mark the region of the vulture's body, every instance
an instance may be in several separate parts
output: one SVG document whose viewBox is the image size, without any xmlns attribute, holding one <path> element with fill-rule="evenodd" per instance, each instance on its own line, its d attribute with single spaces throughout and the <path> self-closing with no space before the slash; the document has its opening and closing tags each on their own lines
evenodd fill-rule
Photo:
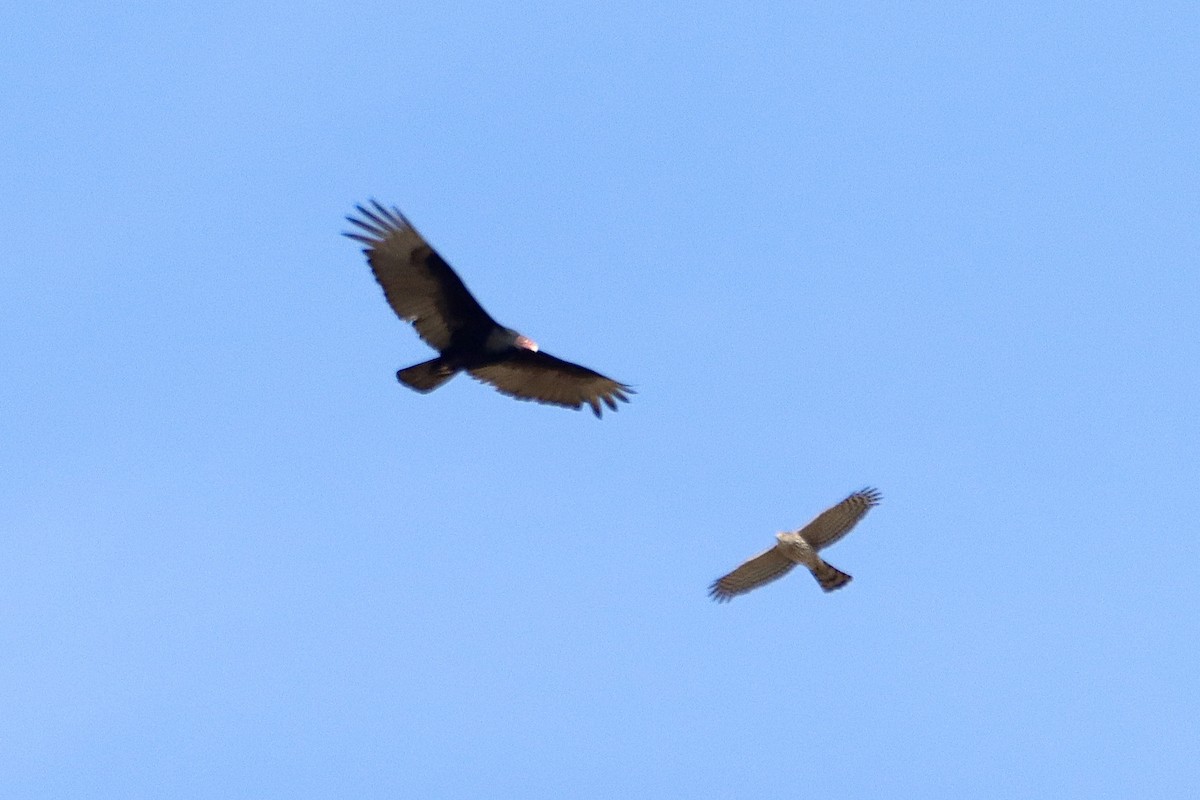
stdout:
<svg viewBox="0 0 1200 800">
<path fill-rule="evenodd" d="M 447 262 L 428 244 L 400 212 L 374 203 L 372 208 L 356 207 L 362 217 L 346 217 L 362 231 L 345 234 L 365 245 L 364 253 L 392 309 L 403 319 L 411 323 L 423 340 L 440 352 L 437 358 L 398 371 L 399 381 L 419 392 L 432 391 L 462 370 L 512 397 L 578 409 L 586 403 L 599 418 L 602 403 L 615 411 L 618 401 L 627 402 L 631 388 L 585 367 L 541 352 L 534 341 L 496 322 L 477 301 Z"/>
</svg>

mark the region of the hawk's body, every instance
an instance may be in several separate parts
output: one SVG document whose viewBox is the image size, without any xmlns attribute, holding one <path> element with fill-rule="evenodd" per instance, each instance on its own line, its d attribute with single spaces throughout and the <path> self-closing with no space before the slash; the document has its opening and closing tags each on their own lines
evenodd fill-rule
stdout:
<svg viewBox="0 0 1200 800">
<path fill-rule="evenodd" d="M 849 495 L 845 500 L 823 512 L 807 525 L 797 531 L 776 533 L 777 545 L 750 559 L 711 585 L 710 595 L 721 603 L 781 577 L 798 565 L 802 565 L 808 568 L 826 592 L 842 587 L 851 580 L 851 576 L 830 565 L 819 556 L 818 551 L 844 537 L 870 509 L 880 502 L 881 496 L 877 490 L 868 488 Z"/>
<path fill-rule="evenodd" d="M 786 569 L 798 564 L 805 566 L 809 569 L 825 591 L 831 591 L 844 585 L 851 580 L 851 576 L 831 566 L 818 555 L 817 550 L 804 539 L 801 532 L 786 532 L 776 534 L 778 543 L 774 549 L 790 563 Z"/>
</svg>

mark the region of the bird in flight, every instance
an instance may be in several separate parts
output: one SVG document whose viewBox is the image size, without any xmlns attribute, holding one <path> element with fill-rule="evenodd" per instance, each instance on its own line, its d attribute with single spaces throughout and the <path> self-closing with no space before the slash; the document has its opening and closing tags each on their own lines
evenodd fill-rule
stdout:
<svg viewBox="0 0 1200 800">
<path fill-rule="evenodd" d="M 825 591 L 830 592 L 843 586 L 851 580 L 851 576 L 830 565 L 818 555 L 818 551 L 834 543 L 847 534 L 881 499 L 881 495 L 876 489 L 866 488 L 851 494 L 838 504 L 824 511 L 798 531 L 776 533 L 777 542 L 775 546 L 748 560 L 710 585 L 709 594 L 717 602 L 727 602 L 737 595 L 742 594 L 782 577 L 797 565 L 803 565 L 808 568 Z"/>
<path fill-rule="evenodd" d="M 346 218 L 360 230 L 343 234 L 366 245 L 363 252 L 392 309 L 399 317 L 412 324 L 421 338 L 440 353 L 436 358 L 398 371 L 397 380 L 422 394 L 432 391 L 461 371 L 507 395 L 518 399 L 578 409 L 587 404 L 598 418 L 604 405 L 615 412 L 618 401 L 627 402 L 632 388 L 585 367 L 542 352 L 535 341 L 496 322 L 477 301 L 451 267 L 396 208 L 389 209 L 372 200 L 371 207 L 356 206 L 359 216 Z"/>
</svg>

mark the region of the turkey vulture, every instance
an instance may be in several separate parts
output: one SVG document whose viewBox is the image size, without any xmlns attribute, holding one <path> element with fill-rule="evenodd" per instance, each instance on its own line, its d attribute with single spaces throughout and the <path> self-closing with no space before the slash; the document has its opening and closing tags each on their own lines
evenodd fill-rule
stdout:
<svg viewBox="0 0 1200 800">
<path fill-rule="evenodd" d="M 343 234 L 366 245 L 363 252 L 394 313 L 412 324 L 421 338 L 440 353 L 437 358 L 400 370 L 396 375 L 400 382 L 421 393 L 430 392 L 462 371 L 512 397 L 578 409 L 586 402 L 597 417 L 601 417 L 601 403 L 616 411 L 618 401 L 626 402 L 633 389 L 592 370 L 542 352 L 534 341 L 514 330 L 500 325 L 483 309 L 448 263 L 430 246 L 397 208 L 388 209 L 372 200 L 372 208 L 355 206 L 361 217 L 347 216 L 347 220 L 362 230 Z"/>
<path fill-rule="evenodd" d="M 711 597 L 719 602 L 727 602 L 733 597 L 780 578 L 799 564 L 806 566 L 827 593 L 850 583 L 851 576 L 830 565 L 818 555 L 818 551 L 844 537 L 869 510 L 880 502 L 882 496 L 876 489 L 867 488 L 853 493 L 836 505 L 823 512 L 804 527 L 796 531 L 776 533 L 777 545 L 750 559 L 712 584 L 709 591 Z"/>
</svg>

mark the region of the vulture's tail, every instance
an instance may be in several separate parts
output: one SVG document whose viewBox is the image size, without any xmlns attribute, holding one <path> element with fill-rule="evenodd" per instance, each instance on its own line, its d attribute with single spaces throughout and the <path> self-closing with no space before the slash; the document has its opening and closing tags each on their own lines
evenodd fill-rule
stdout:
<svg viewBox="0 0 1200 800">
<path fill-rule="evenodd" d="M 435 389 L 455 375 L 458 370 L 448 366 L 440 358 L 436 358 L 401 370 L 397 372 L 397 377 L 400 382 L 421 393 L 426 393 Z"/>
</svg>

